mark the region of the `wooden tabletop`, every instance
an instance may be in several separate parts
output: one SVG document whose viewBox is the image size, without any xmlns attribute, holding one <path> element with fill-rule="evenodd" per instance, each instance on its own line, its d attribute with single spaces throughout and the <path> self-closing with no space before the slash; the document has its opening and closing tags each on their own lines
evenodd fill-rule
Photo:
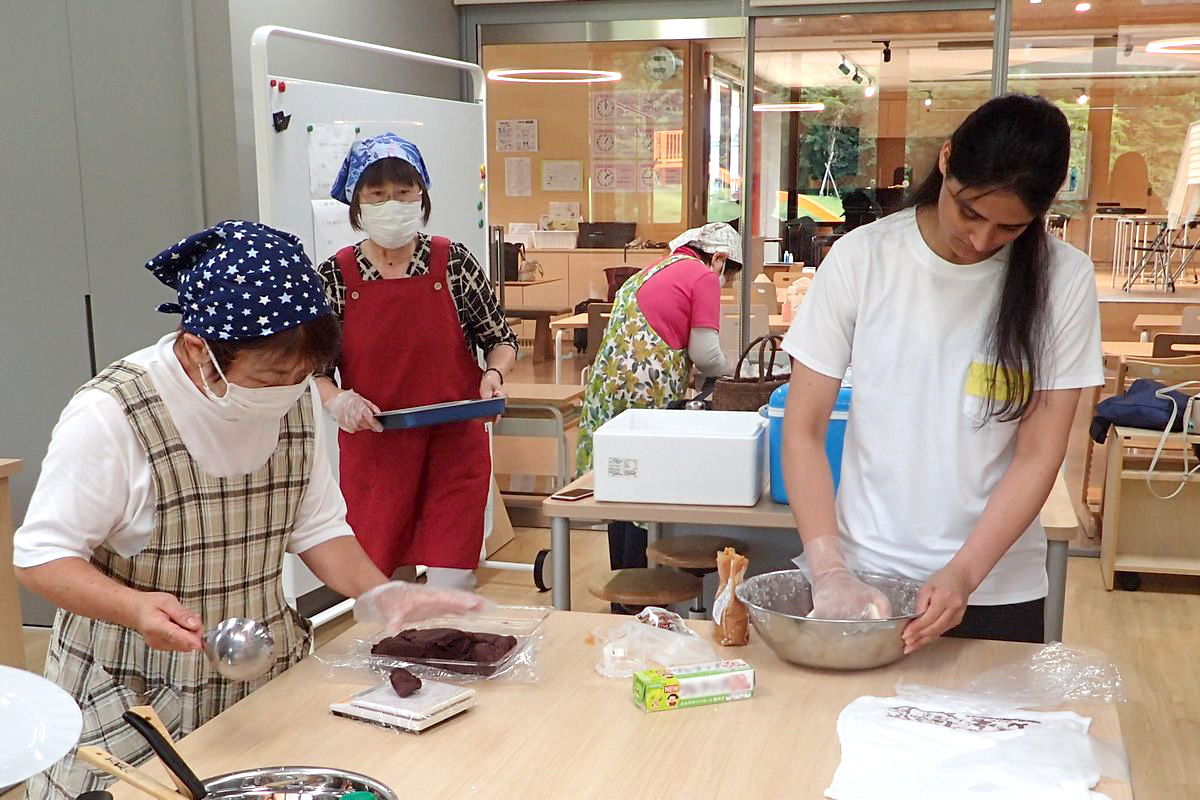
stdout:
<svg viewBox="0 0 1200 800">
<path fill-rule="evenodd" d="M 331 715 L 328 707 L 365 686 L 344 683 L 312 656 L 180 742 L 182 756 L 200 777 L 271 765 L 333 766 L 374 776 L 405 798 L 510 798 L 517 796 L 580 798 L 789 798 L 817 800 L 829 784 L 840 758 L 835 719 L 845 706 L 862 695 L 892 696 L 897 680 L 949 688 L 960 687 L 981 672 L 1022 659 L 1037 649 L 1035 645 L 942 639 L 887 668 L 847 673 L 814 671 L 787 664 L 774 655 L 752 630 L 748 647 L 716 649 L 721 658 L 745 658 L 757 671 L 754 697 L 743 701 L 647 714 L 633 705 L 629 679 L 606 679 L 594 672 L 594 652 L 583 639 L 591 630 L 617 621 L 609 615 L 555 612 L 546 620 L 538 685 L 477 682 L 477 707 L 420 735 L 399 733 Z M 1090 732 L 1099 739 L 1121 742 L 1117 712 L 1112 705 L 1071 706 L 1094 720 Z M 1105 779 L 1097 788 L 1115 800 L 1132 798 L 1129 785 Z M 320 650 L 340 654 L 361 631 L 355 628 Z M 143 800 L 135 790 L 122 784 L 111 789 L 116 800 Z M 692 621 L 688 625 L 711 641 L 711 623 Z M 144 769 L 170 786 L 163 768 L 155 761 Z"/>
<path fill-rule="evenodd" d="M 1104 341 L 1101 346 L 1105 358 L 1152 358 L 1153 343 L 1136 341 Z"/>
<path fill-rule="evenodd" d="M 769 315 L 769 333 L 782 335 L 787 333 L 791 323 L 784 322 L 784 317 L 780 314 Z"/>
<path fill-rule="evenodd" d="M 530 287 L 553 283 L 561 281 L 561 278 L 542 278 L 526 281 L 505 281 L 505 286 L 519 288 Z"/>
<path fill-rule="evenodd" d="M 1177 331 L 1182 325 L 1182 315 L 1162 314 L 1141 314 L 1136 316 L 1133 325 L 1134 333 L 1151 330 L 1169 331 L 1173 330 Z"/>
<path fill-rule="evenodd" d="M 504 310 L 505 315 L 520 318 L 538 318 L 569 313 L 572 309 L 559 306 L 522 306 L 508 305 Z"/>
<path fill-rule="evenodd" d="M 22 462 L 20 459 L 0 458 L 0 479 L 9 478 L 19 473 L 22 468 Z"/>
<path fill-rule="evenodd" d="M 550 518 L 563 517 L 576 521 L 636 520 L 642 522 L 677 524 L 701 524 L 705 525 L 794 530 L 795 525 L 790 506 L 775 503 L 765 491 L 758 503 L 750 507 L 599 502 L 593 496 L 577 501 L 545 500 L 542 505 L 543 513 Z M 1041 518 L 1048 540 L 1070 541 L 1076 536 L 1078 523 L 1065 482 L 1060 473 L 1043 508 Z M 593 488 L 593 473 L 587 473 L 560 491 L 567 492 L 575 488 Z"/>
<path fill-rule="evenodd" d="M 534 384 L 510 383 L 505 386 L 509 402 L 520 404 L 541 404 L 570 405 L 583 398 L 584 387 L 579 385 L 565 384 Z"/>
<path fill-rule="evenodd" d="M 576 314 L 556 320 L 551 320 L 550 327 L 552 331 L 563 330 L 587 329 L 589 326 L 589 315 L 585 313 Z M 601 315 L 604 319 L 609 318 L 611 314 L 606 313 Z"/>
</svg>

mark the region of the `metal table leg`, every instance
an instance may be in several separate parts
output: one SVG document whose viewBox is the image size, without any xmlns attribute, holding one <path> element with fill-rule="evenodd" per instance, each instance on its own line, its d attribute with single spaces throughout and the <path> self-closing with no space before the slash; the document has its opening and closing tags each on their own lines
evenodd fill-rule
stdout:
<svg viewBox="0 0 1200 800">
<path fill-rule="evenodd" d="M 552 603 L 555 609 L 567 611 L 571 609 L 570 534 L 570 519 L 557 517 L 551 519 L 551 550 L 553 570 Z"/>
<path fill-rule="evenodd" d="M 1049 584 L 1045 607 L 1045 642 L 1062 641 L 1062 634 L 1065 603 L 1065 593 L 1068 551 L 1068 542 L 1060 541 L 1047 541 L 1046 567 Z"/>
<path fill-rule="evenodd" d="M 559 329 L 555 332 L 554 345 L 554 356 L 555 360 L 554 379 L 554 384 L 561 384 L 562 352 L 562 345 L 564 333 L 564 329 Z"/>
</svg>

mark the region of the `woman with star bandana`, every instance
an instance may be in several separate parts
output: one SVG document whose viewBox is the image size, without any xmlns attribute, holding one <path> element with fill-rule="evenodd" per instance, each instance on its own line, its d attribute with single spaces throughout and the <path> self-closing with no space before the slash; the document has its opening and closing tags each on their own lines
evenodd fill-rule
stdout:
<svg viewBox="0 0 1200 800">
<path fill-rule="evenodd" d="M 82 745 L 96 745 L 135 765 L 152 756 L 145 742 L 120 719 L 130 706 L 152 705 L 175 736 L 186 735 L 308 654 L 312 626 L 286 603 L 280 576 L 285 552 L 297 554 L 325 585 L 372 608 L 396 630 L 406 619 L 474 608 L 481 602 L 473 595 L 391 584 L 366 556 L 345 519 L 345 505 L 327 460 L 312 373 L 334 361 L 339 349 L 339 325 L 297 237 L 253 222 L 227 221 L 178 242 L 145 264 L 158 279 L 178 292 L 178 301 L 159 310 L 182 315 L 181 329 L 107 367 L 75 394 L 58 420 L 25 521 L 14 538 L 14 563 L 20 583 L 58 605 L 45 674 L 72 695 L 83 709 Z M 218 674 L 200 651 L 203 631 L 230 617 L 248 617 L 266 625 L 274 640 L 274 662 L 267 674 L 251 682 L 235 682 Z M 70 756 L 28 783 L 28 798 L 70 800 L 107 782 Z"/>
</svg>

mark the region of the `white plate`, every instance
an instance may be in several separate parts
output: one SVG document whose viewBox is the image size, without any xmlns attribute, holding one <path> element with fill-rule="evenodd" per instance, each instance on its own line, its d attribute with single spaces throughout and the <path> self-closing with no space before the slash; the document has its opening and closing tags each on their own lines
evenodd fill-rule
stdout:
<svg viewBox="0 0 1200 800">
<path fill-rule="evenodd" d="M 12 786 L 50 768 L 73 749 L 78 742 L 82 727 L 81 711 L 73 698 L 57 685 L 33 673 L 0 665 L 0 787 Z"/>
</svg>

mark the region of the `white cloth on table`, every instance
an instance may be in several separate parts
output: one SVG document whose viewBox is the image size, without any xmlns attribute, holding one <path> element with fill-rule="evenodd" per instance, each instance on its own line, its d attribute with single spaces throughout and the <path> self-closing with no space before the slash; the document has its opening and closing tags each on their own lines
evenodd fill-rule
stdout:
<svg viewBox="0 0 1200 800">
<path fill-rule="evenodd" d="M 1091 791 L 1101 777 L 1091 758 L 1090 719 L 1071 712 L 1035 712 L 1018 709 L 986 714 L 957 711 L 947 705 L 901 697 L 886 698 L 863 696 L 850 703 L 838 717 L 837 728 L 842 759 L 825 796 L 834 800 L 1101 800 L 1107 796 Z"/>
</svg>

